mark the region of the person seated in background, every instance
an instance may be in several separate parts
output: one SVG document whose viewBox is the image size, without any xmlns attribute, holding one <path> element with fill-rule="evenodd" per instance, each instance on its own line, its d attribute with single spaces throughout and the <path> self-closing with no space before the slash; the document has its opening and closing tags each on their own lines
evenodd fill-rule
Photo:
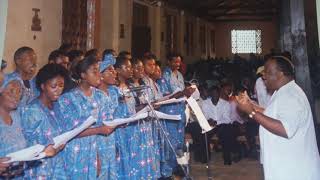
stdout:
<svg viewBox="0 0 320 180">
<path fill-rule="evenodd" d="M 231 154 L 233 146 L 233 140 L 234 140 L 232 135 L 230 135 L 232 132 L 232 128 L 231 124 L 232 122 L 230 116 L 230 103 L 224 99 L 220 97 L 221 93 L 220 88 L 216 86 L 212 86 L 209 91 L 209 93 L 211 97 L 206 100 L 202 102 L 201 108 L 206 118 L 210 123 L 215 122 L 216 122 L 217 126 L 217 134 L 220 142 L 222 146 L 223 157 L 225 166 L 226 165 L 231 165 L 232 163 Z"/>
<path fill-rule="evenodd" d="M 32 48 L 24 46 L 16 50 L 14 54 L 14 61 L 16 66 L 16 70 L 14 72 L 5 75 L 5 81 L 7 82 L 13 80 L 18 80 L 22 86 L 22 98 L 20 102 L 19 106 L 24 106 L 29 103 L 36 97 L 40 94 L 36 88 L 34 76 L 36 72 L 37 68 L 37 57 L 35 52 Z"/>
<path fill-rule="evenodd" d="M 192 151 L 194 151 L 195 159 L 195 161 L 198 161 L 202 163 L 207 163 L 211 158 L 211 153 L 209 153 L 209 157 L 207 157 L 207 151 L 210 152 L 210 146 L 209 144 L 210 140 L 214 134 L 215 130 L 211 130 L 211 131 L 207 133 L 207 143 L 205 139 L 205 134 L 202 133 L 202 129 L 197 120 L 196 117 L 190 117 L 190 119 L 194 119 L 194 121 L 189 123 L 188 124 L 186 128 L 186 136 L 191 135 L 193 144 L 191 146 Z M 199 86 L 200 95 L 200 99 L 198 103 L 201 108 L 203 102 L 209 98 L 210 98 L 208 92 L 206 85 L 201 85 L 203 86 Z M 211 121 L 210 124 L 214 126 L 214 122 Z M 205 149 L 208 148 L 207 150 Z"/>
</svg>

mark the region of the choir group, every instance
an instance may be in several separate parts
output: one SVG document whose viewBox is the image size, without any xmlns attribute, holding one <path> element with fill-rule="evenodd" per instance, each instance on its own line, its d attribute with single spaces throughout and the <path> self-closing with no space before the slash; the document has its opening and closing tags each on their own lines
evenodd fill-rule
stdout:
<svg viewBox="0 0 320 180">
<path fill-rule="evenodd" d="M 37 58 L 36 53 L 31 47 L 20 47 L 14 54 L 14 62 L 17 68 L 13 73 L 7 74 L 2 79 L 0 102 L 0 154 L 0 164 L 5 164 L 7 154 L 38 144 L 44 145 L 46 158 L 25 162 L 16 162 L 7 164 L 7 168 L 1 168 L 0 179 L 134 179 L 152 179 L 167 178 L 172 176 L 173 170 L 178 166 L 174 152 L 182 149 L 184 145 L 185 113 L 186 104 L 182 102 L 159 106 L 153 104 L 163 97 L 168 96 L 177 98 L 191 95 L 195 89 L 185 86 L 183 75 L 179 72 L 181 58 L 178 54 L 172 53 L 167 56 L 168 66 L 161 71 L 154 55 L 148 54 L 139 59 L 132 59 L 130 53 L 123 53 L 115 57 L 114 52 L 109 50 L 105 51 L 100 59 L 97 51 L 88 52 L 85 56 L 79 51 L 72 51 L 69 55 L 69 62 L 64 52 L 56 51 L 52 52 L 49 57 L 49 63 L 45 65 L 37 72 Z M 131 117 L 146 106 L 148 102 L 152 103 L 157 110 L 170 115 L 181 115 L 181 121 L 172 121 L 163 119 L 156 121 L 152 118 L 148 118 L 116 127 L 105 126 L 103 122 L 121 118 Z M 54 147 L 53 138 L 79 126 L 94 114 L 97 118 L 97 122 L 67 143 L 58 147 Z M 173 151 L 163 136 L 167 135 L 173 146 Z M 142 91 L 131 90 L 140 87 L 148 87 Z M 165 131 L 165 135 L 160 128 L 160 124 Z"/>
</svg>

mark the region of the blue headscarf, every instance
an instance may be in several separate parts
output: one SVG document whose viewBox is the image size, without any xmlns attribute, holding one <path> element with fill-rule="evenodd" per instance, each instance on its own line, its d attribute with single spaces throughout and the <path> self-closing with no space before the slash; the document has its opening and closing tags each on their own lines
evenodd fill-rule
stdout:
<svg viewBox="0 0 320 180">
<path fill-rule="evenodd" d="M 6 87 L 7 89 L 7 87 L 11 82 L 15 82 L 19 83 L 21 89 L 22 89 L 22 85 L 20 81 L 15 79 L 7 79 L 5 78 L 1 86 L 0 87 L 0 94 Z"/>
<path fill-rule="evenodd" d="M 112 54 L 110 53 L 111 54 L 106 54 L 103 59 L 101 63 L 100 62 L 100 66 L 99 68 L 100 72 L 102 72 L 110 66 L 115 64 L 116 62 L 116 60 Z"/>
</svg>

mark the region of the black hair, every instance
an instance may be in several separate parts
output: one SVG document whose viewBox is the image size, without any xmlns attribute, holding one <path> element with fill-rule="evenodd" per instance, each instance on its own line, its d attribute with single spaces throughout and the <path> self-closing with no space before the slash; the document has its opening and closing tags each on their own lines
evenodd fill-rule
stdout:
<svg viewBox="0 0 320 180">
<path fill-rule="evenodd" d="M 71 50 L 68 54 L 69 60 L 72 64 L 73 60 L 80 56 L 83 56 L 84 54 L 84 52 L 80 50 Z"/>
<path fill-rule="evenodd" d="M 179 54 L 174 52 L 171 52 L 167 54 L 167 60 L 170 61 L 174 60 L 176 58 L 181 56 Z"/>
<path fill-rule="evenodd" d="M 63 57 L 61 56 L 66 56 L 64 52 L 60 50 L 56 50 L 52 51 L 49 55 L 48 60 L 50 63 L 50 61 L 54 61 L 54 63 L 57 59 Z"/>
<path fill-rule="evenodd" d="M 15 62 L 22 57 L 22 55 L 28 52 L 33 52 L 35 51 L 31 48 L 26 46 L 22 46 L 24 47 L 21 47 L 15 51 L 14 56 L 14 60 Z"/>
<path fill-rule="evenodd" d="M 156 61 L 156 66 L 157 64 L 160 68 L 162 65 L 161 61 Z"/>
<path fill-rule="evenodd" d="M 141 59 L 143 63 L 144 63 L 150 60 L 155 60 L 154 56 L 150 55 L 146 55 L 148 56 L 143 56 L 142 59 Z"/>
<path fill-rule="evenodd" d="M 227 86 L 231 86 L 232 87 L 233 86 L 232 82 L 228 79 L 223 79 L 220 84 L 221 89 L 222 88 Z"/>
<path fill-rule="evenodd" d="M 89 57 L 85 57 L 84 59 L 77 63 L 77 65 L 75 67 L 74 71 L 71 73 L 73 74 L 72 77 L 77 80 L 80 80 L 81 78 L 81 73 L 85 73 L 91 65 L 98 63 L 98 61 L 96 57 L 94 56 L 87 56 Z"/>
<path fill-rule="evenodd" d="M 92 49 L 88 50 L 85 54 L 85 57 L 92 56 L 97 56 L 98 52 L 98 49 Z"/>
<path fill-rule="evenodd" d="M 140 62 L 142 62 L 143 63 L 141 59 L 137 58 L 133 58 L 131 61 L 132 65 L 135 65 L 139 63 Z"/>
<path fill-rule="evenodd" d="M 212 85 L 209 89 L 209 92 L 216 91 L 220 92 L 220 87 L 218 86 L 213 85 L 213 87 Z"/>
<path fill-rule="evenodd" d="M 105 49 L 103 52 L 103 57 L 108 54 L 113 54 L 114 51 L 115 53 L 115 50 L 111 49 Z"/>
<path fill-rule="evenodd" d="M 67 52 L 72 48 L 72 44 L 68 43 L 65 43 L 61 44 L 61 45 L 58 50 L 59 50 L 65 53 L 69 53 Z"/>
<path fill-rule="evenodd" d="M 121 51 L 120 53 L 119 51 L 118 57 L 124 57 L 128 55 L 131 55 L 131 53 L 127 51 Z"/>
<path fill-rule="evenodd" d="M 288 76 L 293 78 L 295 76 L 295 72 L 293 62 L 292 64 L 291 60 L 286 57 L 282 56 L 273 56 L 269 59 L 272 59 L 276 61 L 278 69 L 282 72 L 283 72 L 285 76 Z"/>
<path fill-rule="evenodd" d="M 62 76 L 64 78 L 65 82 L 68 77 L 68 73 L 67 69 L 65 69 L 62 65 L 56 64 L 47 64 L 41 68 L 38 72 L 36 76 L 36 86 L 39 91 L 42 92 L 41 85 L 49 80 L 54 78 L 58 76 Z"/>
<path fill-rule="evenodd" d="M 116 60 L 116 62 L 114 66 L 116 68 L 121 68 L 121 66 L 127 61 L 131 61 L 129 59 L 124 56 L 118 56 Z"/>
</svg>

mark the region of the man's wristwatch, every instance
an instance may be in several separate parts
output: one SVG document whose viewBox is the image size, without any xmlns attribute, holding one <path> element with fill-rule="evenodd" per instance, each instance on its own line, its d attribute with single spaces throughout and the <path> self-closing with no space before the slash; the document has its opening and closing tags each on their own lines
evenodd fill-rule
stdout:
<svg viewBox="0 0 320 180">
<path fill-rule="evenodd" d="M 253 110 L 249 115 L 249 116 L 251 119 L 255 116 L 253 115 L 256 115 L 256 112 Z"/>
</svg>

